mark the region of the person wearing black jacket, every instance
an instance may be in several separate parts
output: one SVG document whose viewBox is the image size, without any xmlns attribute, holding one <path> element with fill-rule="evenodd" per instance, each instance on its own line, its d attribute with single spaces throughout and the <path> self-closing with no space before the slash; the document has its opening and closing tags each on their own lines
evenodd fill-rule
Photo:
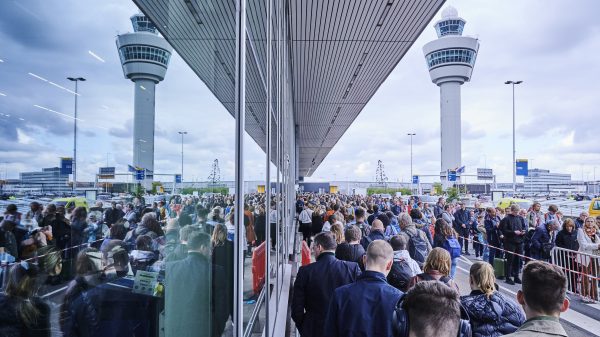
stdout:
<svg viewBox="0 0 600 337">
<path fill-rule="evenodd" d="M 454 213 L 455 220 L 453 225 L 455 230 L 459 236 L 458 240 L 461 247 L 464 251 L 464 255 L 470 255 L 468 250 L 469 226 L 468 221 L 469 223 L 469 212 L 465 208 L 464 203 L 459 203 L 460 208 Z"/>
<path fill-rule="evenodd" d="M 316 235 L 321 232 L 323 227 L 324 223 L 323 215 L 320 208 L 317 207 L 313 213 L 312 214 L 312 236 Z"/>
<path fill-rule="evenodd" d="M 48 337 L 52 336 L 50 322 L 51 310 L 48 304 L 34 295 L 37 289 L 35 279 L 40 275 L 39 268 L 35 265 L 24 261 L 15 264 L 11 267 L 8 275 L 8 279 L 5 291 L 0 294 L 0 336 L 7 337 L 19 337 L 23 336 L 36 337 Z"/>
<path fill-rule="evenodd" d="M 212 234 L 211 242 L 213 247 L 211 256 L 212 260 L 212 270 L 213 276 L 211 282 L 213 296 L 211 302 L 213 316 L 212 319 L 212 336 L 221 336 L 225 328 L 225 323 L 230 316 L 233 317 L 233 283 L 232 281 L 234 273 L 233 266 L 234 246 L 232 241 L 227 240 L 227 227 L 222 224 L 217 224 Z"/>
<path fill-rule="evenodd" d="M 563 223 L 561 231 L 558 232 L 556 236 L 555 243 L 556 246 L 562 248 L 575 251 L 579 251 L 579 244 L 577 240 L 577 232 L 575 229 L 576 225 L 572 219 L 568 218 Z"/>
<path fill-rule="evenodd" d="M 555 246 L 561 248 L 571 250 L 575 252 L 579 250 L 579 243 L 577 240 L 577 235 L 576 224 L 572 219 L 568 218 L 563 223 L 562 230 L 557 233 L 555 240 Z M 565 252 L 560 254 L 558 264 L 567 269 L 566 273 L 569 280 L 569 289 L 577 290 L 577 280 L 578 274 L 570 271 L 578 270 L 579 267 L 575 259 L 576 257 L 576 253 L 569 253 Z"/>
<path fill-rule="evenodd" d="M 488 207 L 486 210 L 486 213 L 484 221 L 485 230 L 486 230 L 487 239 L 489 246 L 489 258 L 488 262 L 492 265 L 494 264 L 494 258 L 502 256 L 502 252 L 495 247 L 500 248 L 502 240 L 502 234 L 498 227 L 501 220 L 499 216 L 496 214 L 496 210 L 492 207 Z"/>
<path fill-rule="evenodd" d="M 382 240 L 387 241 L 387 240 L 384 233 L 385 229 L 382 221 L 378 219 L 375 219 L 372 224 L 369 235 L 367 236 L 363 236 L 361 240 L 361 244 L 365 250 L 365 252 L 368 248 L 369 244 L 373 241 L 378 240 Z"/>
<path fill-rule="evenodd" d="M 115 201 L 111 201 L 111 207 L 107 209 L 104 213 L 104 220 L 107 226 L 110 227 L 114 224 L 119 220 L 123 218 L 124 214 L 122 210 L 118 209 Z"/>
<path fill-rule="evenodd" d="M 345 241 L 338 245 L 335 251 L 335 257 L 340 260 L 352 262 L 356 262 L 361 265 L 362 256 L 366 253 L 363 247 L 360 243 L 362 237 L 360 228 L 358 228 L 355 224 L 346 229 L 344 233 Z"/>
<path fill-rule="evenodd" d="M 523 255 L 523 243 L 526 232 L 526 227 L 523 218 L 519 216 L 520 206 L 514 203 L 510 208 L 511 213 L 502 219 L 499 225 L 499 227 L 504 237 L 504 248 L 506 252 L 506 258 L 505 271 L 506 283 L 513 285 L 516 283 L 522 283 L 519 277 L 521 260 L 520 255 Z M 510 278 L 514 278 L 514 281 Z"/>
<path fill-rule="evenodd" d="M 355 282 L 357 278 L 361 273 L 357 263 L 337 260 L 334 255 L 336 247 L 335 239 L 331 233 L 324 232 L 315 236 L 314 240 L 313 249 L 316 258 L 316 262 L 300 267 L 295 281 L 291 309 L 291 315 L 302 337 L 316 337 L 324 335 L 324 328 L 328 308 L 335 289 L 341 286 Z"/>
<path fill-rule="evenodd" d="M 499 337 L 516 331 L 525 321 L 525 316 L 523 311 L 515 300 L 501 293 L 495 283 L 494 270 L 492 266 L 485 262 L 475 262 L 470 268 L 470 275 L 469 280 L 471 291 L 470 295 L 461 296 L 462 309 L 467 313 L 473 332 L 473 337 Z"/>
<path fill-rule="evenodd" d="M 555 218 L 549 222 L 545 224 L 541 225 L 536 228 L 531 240 L 531 245 L 530 252 L 532 259 L 543 260 L 549 263 L 550 256 L 549 252 L 554 244 L 555 238 L 559 227 L 559 223 Z"/>
</svg>

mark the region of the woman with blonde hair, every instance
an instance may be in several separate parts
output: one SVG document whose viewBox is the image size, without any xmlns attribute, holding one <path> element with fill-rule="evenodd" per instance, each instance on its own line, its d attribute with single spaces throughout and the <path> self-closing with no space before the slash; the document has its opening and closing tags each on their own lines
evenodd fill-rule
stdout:
<svg viewBox="0 0 600 337">
<path fill-rule="evenodd" d="M 473 337 L 481 337 L 485 336 L 496 337 L 515 332 L 525 321 L 525 317 L 521 308 L 515 301 L 499 292 L 495 280 L 494 269 L 488 262 L 475 262 L 470 269 L 469 281 L 472 292 L 466 296 L 461 296 L 461 303 L 469 317 L 473 333 Z"/>
<path fill-rule="evenodd" d="M 579 252 L 584 254 L 577 254 L 577 262 L 580 266 L 580 270 L 584 273 L 581 277 L 582 281 L 582 301 L 585 303 L 594 303 L 598 298 L 598 281 L 594 276 L 598 276 L 598 266 L 600 263 L 600 258 L 594 257 L 600 255 L 600 237 L 597 233 L 596 219 L 592 217 L 587 217 L 582 228 L 577 230 L 577 239 L 579 246 Z"/>
<path fill-rule="evenodd" d="M 423 281 L 440 281 L 459 291 L 458 285 L 450 278 L 451 266 L 451 257 L 448 251 L 440 247 L 435 247 L 428 255 L 423 267 L 423 273 L 417 275 L 412 278 L 410 282 L 409 289 L 413 287 L 417 283 Z"/>
<path fill-rule="evenodd" d="M 342 225 L 338 222 L 331 225 L 330 232 L 334 235 L 336 242 L 338 245 L 344 242 L 344 229 Z"/>
</svg>

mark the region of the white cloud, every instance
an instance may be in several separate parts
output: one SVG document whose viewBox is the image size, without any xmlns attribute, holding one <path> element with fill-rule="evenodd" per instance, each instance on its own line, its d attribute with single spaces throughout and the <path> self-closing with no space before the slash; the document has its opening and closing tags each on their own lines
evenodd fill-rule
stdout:
<svg viewBox="0 0 600 337">
<path fill-rule="evenodd" d="M 34 140 L 34 139 L 26 134 L 22 129 L 18 128 L 17 127 L 18 143 L 26 145 L 33 144 Z"/>
</svg>

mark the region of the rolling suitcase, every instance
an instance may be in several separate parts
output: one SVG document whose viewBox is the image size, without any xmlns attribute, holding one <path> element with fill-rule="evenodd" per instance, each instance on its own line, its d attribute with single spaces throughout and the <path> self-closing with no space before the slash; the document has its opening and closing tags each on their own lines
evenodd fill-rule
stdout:
<svg viewBox="0 0 600 337">
<path fill-rule="evenodd" d="M 497 277 L 504 277 L 505 275 L 505 267 L 506 259 L 498 258 L 494 258 L 494 265 L 493 265 L 496 278 Z"/>
</svg>

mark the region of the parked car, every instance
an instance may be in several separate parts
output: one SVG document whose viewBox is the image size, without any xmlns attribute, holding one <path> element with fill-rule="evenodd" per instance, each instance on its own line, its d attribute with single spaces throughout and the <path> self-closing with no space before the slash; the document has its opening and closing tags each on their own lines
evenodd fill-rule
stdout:
<svg viewBox="0 0 600 337">
<path fill-rule="evenodd" d="M 57 198 L 52 200 L 52 203 L 56 205 L 57 206 L 64 206 L 66 210 L 67 209 L 79 207 L 85 207 L 88 211 L 89 209 L 87 199 L 82 197 L 69 197 L 65 198 Z"/>
<path fill-rule="evenodd" d="M 600 215 L 600 198 L 593 198 L 590 203 L 588 212 L 590 216 L 595 217 Z"/>
<path fill-rule="evenodd" d="M 533 203 L 532 201 L 526 199 L 508 198 L 501 198 L 495 206 L 504 209 L 509 207 L 513 204 L 517 204 L 523 209 L 529 209 Z"/>
</svg>

